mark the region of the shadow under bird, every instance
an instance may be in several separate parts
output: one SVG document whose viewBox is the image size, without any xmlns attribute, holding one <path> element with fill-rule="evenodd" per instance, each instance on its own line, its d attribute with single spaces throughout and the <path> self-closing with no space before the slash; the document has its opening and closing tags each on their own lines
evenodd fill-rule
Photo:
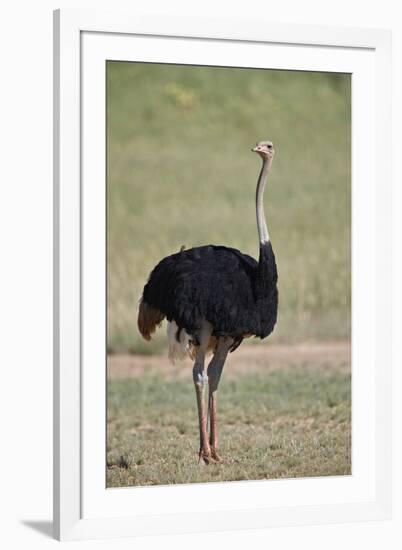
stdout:
<svg viewBox="0 0 402 550">
<path fill-rule="evenodd" d="M 200 440 L 199 459 L 206 463 L 225 462 L 218 453 L 217 412 L 217 390 L 224 364 L 229 352 L 233 352 L 245 338 L 254 336 L 263 339 L 272 333 L 277 320 L 278 300 L 276 263 L 266 223 L 263 205 L 263 195 L 274 154 L 273 144 L 269 141 L 260 141 L 252 150 L 263 159 L 256 189 L 256 214 L 259 239 L 259 262 L 236 249 L 218 245 L 207 245 L 180 251 L 164 258 L 156 265 L 150 274 L 139 303 L 138 328 L 144 338 L 148 340 L 165 317 L 168 322 L 169 356 L 172 361 L 190 356 L 194 360 L 193 375 L 198 409 Z M 205 362 L 209 350 L 213 354 L 206 371 Z M 208 385 L 208 410 L 205 401 L 205 394 Z"/>
</svg>

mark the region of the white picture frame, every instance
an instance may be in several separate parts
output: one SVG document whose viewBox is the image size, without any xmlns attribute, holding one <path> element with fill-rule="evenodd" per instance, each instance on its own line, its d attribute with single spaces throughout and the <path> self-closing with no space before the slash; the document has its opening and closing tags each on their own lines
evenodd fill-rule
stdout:
<svg viewBox="0 0 402 550">
<path fill-rule="evenodd" d="M 391 507 L 391 143 L 390 79 L 391 37 L 388 31 L 272 24 L 259 20 L 245 27 L 241 21 L 194 18 L 149 17 L 96 11 L 57 10 L 54 15 L 54 94 L 55 124 L 54 147 L 54 236 L 55 246 L 54 275 L 54 536 L 59 540 L 239 529 L 383 519 L 390 518 Z M 265 67 L 299 70 L 330 70 L 352 73 L 353 312 L 352 316 L 353 400 L 352 430 L 353 444 L 352 476 L 334 478 L 206 484 L 180 486 L 109 489 L 102 483 L 105 461 L 105 322 L 105 243 L 105 188 L 105 100 L 104 75 L 106 59 Z"/>
</svg>

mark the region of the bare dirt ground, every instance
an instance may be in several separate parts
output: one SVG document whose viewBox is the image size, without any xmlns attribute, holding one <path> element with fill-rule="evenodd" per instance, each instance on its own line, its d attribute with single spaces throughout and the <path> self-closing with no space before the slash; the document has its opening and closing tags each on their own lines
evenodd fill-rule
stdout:
<svg viewBox="0 0 402 550">
<path fill-rule="evenodd" d="M 317 343 L 306 343 L 294 345 L 244 344 L 228 357 L 225 367 L 224 376 L 228 379 L 249 373 L 281 369 L 287 367 L 315 367 L 323 369 L 335 368 L 339 371 L 349 371 L 351 367 L 351 344 L 347 341 L 339 342 Z M 173 364 L 168 359 L 166 355 L 150 356 L 144 355 L 113 354 L 108 356 L 108 379 L 114 380 L 139 377 L 144 374 L 155 374 L 166 380 L 188 378 L 192 364 L 190 359 Z"/>
</svg>

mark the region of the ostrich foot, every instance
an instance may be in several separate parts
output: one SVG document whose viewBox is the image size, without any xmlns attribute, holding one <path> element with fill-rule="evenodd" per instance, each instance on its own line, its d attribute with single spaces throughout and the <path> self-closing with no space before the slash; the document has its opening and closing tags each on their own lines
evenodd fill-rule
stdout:
<svg viewBox="0 0 402 550">
<path fill-rule="evenodd" d="M 234 462 L 233 460 L 225 458 L 223 458 L 220 456 L 215 448 L 211 447 L 211 456 L 213 460 L 215 463 L 224 464 L 230 464 Z"/>
<path fill-rule="evenodd" d="M 199 452 L 199 464 L 204 465 L 216 464 L 221 463 L 225 463 L 226 461 L 221 458 L 216 452 L 215 450 L 209 448 L 207 449 L 201 449 Z"/>
<path fill-rule="evenodd" d="M 210 464 L 212 460 L 212 456 L 210 448 L 206 449 L 201 448 L 199 452 L 199 456 L 198 463 L 202 465 L 206 465 Z"/>
</svg>

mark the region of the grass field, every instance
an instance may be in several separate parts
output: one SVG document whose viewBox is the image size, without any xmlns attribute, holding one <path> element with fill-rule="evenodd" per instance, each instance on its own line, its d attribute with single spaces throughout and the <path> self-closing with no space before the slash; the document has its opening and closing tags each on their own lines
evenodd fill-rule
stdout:
<svg viewBox="0 0 402 550">
<path fill-rule="evenodd" d="M 198 428 L 195 395 L 190 362 L 172 367 L 163 357 L 116 355 L 109 357 L 107 480 L 107 486 L 148 485 L 239 480 L 344 475 L 351 474 L 350 346 L 346 343 L 293 346 L 243 346 L 228 359 L 219 391 L 220 452 L 232 463 L 207 466 L 198 463 Z"/>
<path fill-rule="evenodd" d="M 337 74 L 194 67 L 109 62 L 107 67 L 108 177 L 108 350 L 114 352 L 159 353 L 165 346 L 164 330 L 151 345 L 142 340 L 136 328 L 137 302 L 149 272 L 161 258 L 179 250 L 183 244 L 189 247 L 211 243 L 233 246 L 256 257 L 258 252 L 254 196 L 260 161 L 250 150 L 258 139 L 272 139 L 276 152 L 271 177 L 265 195 L 265 207 L 279 272 L 279 321 L 272 339 L 278 342 L 348 338 L 350 333 L 350 75 Z"/>
</svg>

